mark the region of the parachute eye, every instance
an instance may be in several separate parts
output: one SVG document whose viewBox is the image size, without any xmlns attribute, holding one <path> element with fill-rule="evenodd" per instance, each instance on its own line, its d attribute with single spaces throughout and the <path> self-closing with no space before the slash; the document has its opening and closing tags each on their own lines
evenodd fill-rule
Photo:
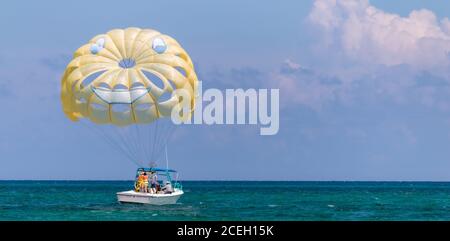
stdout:
<svg viewBox="0 0 450 241">
<path fill-rule="evenodd" d="M 101 38 L 97 40 L 96 43 L 98 47 L 103 48 L 104 48 L 105 40 L 104 38 Z"/>
<path fill-rule="evenodd" d="M 102 38 L 101 38 L 97 40 L 95 44 L 92 44 L 90 48 L 90 52 L 93 54 L 96 54 L 104 48 L 105 40 Z"/>
<path fill-rule="evenodd" d="M 90 49 L 90 52 L 95 55 L 96 54 L 100 51 L 100 49 L 97 44 L 93 44 Z"/>
<path fill-rule="evenodd" d="M 160 54 L 166 51 L 167 47 L 167 46 L 163 39 L 159 38 L 155 38 L 152 43 L 152 46 L 153 50 L 159 54 Z"/>
</svg>

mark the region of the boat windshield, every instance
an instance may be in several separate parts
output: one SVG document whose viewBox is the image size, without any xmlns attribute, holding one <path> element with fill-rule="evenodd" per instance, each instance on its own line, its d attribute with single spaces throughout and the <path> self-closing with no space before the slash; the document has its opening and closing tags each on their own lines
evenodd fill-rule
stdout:
<svg viewBox="0 0 450 241">
<path fill-rule="evenodd" d="M 178 176 L 176 171 L 171 169 L 151 168 L 137 168 L 136 176 L 134 188 L 136 192 L 140 192 L 154 194 L 169 194 L 173 193 L 177 189 L 182 189 L 181 185 L 178 181 Z"/>
</svg>

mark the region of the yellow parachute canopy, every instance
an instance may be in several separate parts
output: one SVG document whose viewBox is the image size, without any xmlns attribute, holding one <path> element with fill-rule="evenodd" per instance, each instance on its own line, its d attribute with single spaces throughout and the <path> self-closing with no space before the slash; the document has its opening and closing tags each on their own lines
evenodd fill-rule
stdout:
<svg viewBox="0 0 450 241">
<path fill-rule="evenodd" d="M 162 117 L 170 116 L 172 108 L 180 103 L 180 98 L 173 91 L 181 89 L 186 91 L 191 97 L 191 110 L 193 110 L 196 90 L 198 82 L 192 61 L 189 56 L 176 40 L 155 30 L 134 28 L 114 29 L 105 34 L 97 35 L 75 52 L 72 60 L 68 65 L 62 78 L 61 99 L 64 112 L 69 119 L 76 121 L 81 118 L 87 118 L 96 123 L 107 123 L 120 126 L 124 126 L 133 124 L 150 123 Z"/>
</svg>

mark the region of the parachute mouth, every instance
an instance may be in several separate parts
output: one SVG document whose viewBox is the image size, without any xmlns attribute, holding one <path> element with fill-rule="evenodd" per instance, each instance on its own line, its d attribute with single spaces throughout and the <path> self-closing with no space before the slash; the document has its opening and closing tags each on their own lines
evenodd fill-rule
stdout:
<svg viewBox="0 0 450 241">
<path fill-rule="evenodd" d="M 92 90 L 98 98 L 107 104 L 132 104 L 139 99 L 146 95 L 150 92 L 151 88 L 144 88 L 146 87 L 131 89 L 133 90 L 113 90 L 101 88 L 97 88 L 93 86 L 91 88 Z"/>
<path fill-rule="evenodd" d="M 121 60 L 120 60 L 118 64 L 121 68 L 125 69 L 132 68 L 136 65 L 136 61 L 134 59 L 130 58 L 125 58 Z"/>
</svg>

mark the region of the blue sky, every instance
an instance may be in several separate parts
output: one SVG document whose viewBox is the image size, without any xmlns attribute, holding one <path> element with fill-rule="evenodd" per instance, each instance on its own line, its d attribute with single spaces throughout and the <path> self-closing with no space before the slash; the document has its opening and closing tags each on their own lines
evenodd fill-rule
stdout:
<svg viewBox="0 0 450 241">
<path fill-rule="evenodd" d="M 450 5 L 440 1 L 390 1 L 386 0 L 358 1 L 323 1 L 268 1 L 263 4 L 259 1 L 134 1 L 127 3 L 110 1 L 40 2 L 10 1 L 3 3 L 0 13 L 2 36 L 0 40 L 0 99 L 3 111 L 0 120 L 0 179 L 130 179 L 134 174 L 135 166 L 115 152 L 87 129 L 66 119 L 59 103 L 60 78 L 73 52 L 92 37 L 112 29 L 132 26 L 155 29 L 177 39 L 193 59 L 199 76 L 205 88 L 280 88 L 280 132 L 274 136 L 260 136 L 258 126 L 187 126 L 179 129 L 177 138 L 172 141 L 170 151 L 171 166 L 181 171 L 182 179 L 259 180 L 419 180 L 450 181 L 450 22 L 448 16 Z"/>
</svg>

